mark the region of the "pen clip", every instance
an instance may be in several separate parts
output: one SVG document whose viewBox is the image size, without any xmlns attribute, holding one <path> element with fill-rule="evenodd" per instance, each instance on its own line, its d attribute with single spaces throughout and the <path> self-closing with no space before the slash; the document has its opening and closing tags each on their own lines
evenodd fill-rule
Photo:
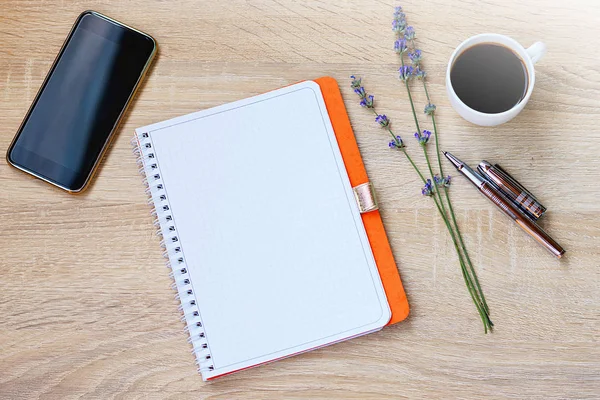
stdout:
<svg viewBox="0 0 600 400">
<path fill-rule="evenodd" d="M 505 175 L 509 179 L 507 180 L 512 180 L 520 190 L 524 192 L 534 200 L 537 202 L 539 202 L 537 198 L 522 184 L 515 178 L 511 175 L 498 164 L 494 164 L 494 167 Z"/>
</svg>

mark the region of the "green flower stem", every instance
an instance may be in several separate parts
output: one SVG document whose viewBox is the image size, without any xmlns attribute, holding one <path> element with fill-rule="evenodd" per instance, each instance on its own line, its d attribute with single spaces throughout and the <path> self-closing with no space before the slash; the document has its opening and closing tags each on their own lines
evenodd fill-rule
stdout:
<svg viewBox="0 0 600 400">
<path fill-rule="evenodd" d="M 484 325 L 484 330 L 486 334 L 494 324 L 490 321 L 489 316 L 480 300 L 478 295 L 468 273 L 466 265 L 458 246 L 456 238 L 446 214 L 442 209 L 436 198 L 432 197 L 437 209 L 441 216 L 450 234 L 458 256 L 461 267 L 461 271 L 467 287 L 474 303 L 475 304 Z M 426 183 L 426 179 L 406 151 L 404 147 L 400 149 L 419 176 L 424 184 Z M 392 131 L 388 128 L 389 132 L 396 141 L 397 141 Z"/>
<path fill-rule="evenodd" d="M 465 268 L 463 272 L 463 277 L 475 304 L 479 312 L 481 306 L 484 309 L 486 318 L 482 317 L 486 333 L 489 320 L 490 327 L 494 325 L 489 318 L 489 309 L 485 300 L 478 280 L 474 269 L 466 251 L 462 237 L 459 232 L 457 223 L 453 211 L 451 212 L 453 220 L 454 228 L 460 236 L 461 247 L 466 255 L 471 273 L 467 270 L 464 264 L 463 254 L 461 252 L 453 230 L 449 223 L 446 210 L 439 189 L 436 188 L 434 196 L 437 195 L 436 204 L 442 217 L 447 224 L 448 229 L 451 236 L 461 263 L 461 269 Z M 408 80 L 404 81 L 415 124 L 420 137 L 421 133 Z M 424 145 L 423 150 L 432 181 L 434 181 L 434 175 L 428 155 Z M 440 154 L 438 149 L 437 155 L 439 165 L 441 166 Z M 439 146 L 436 134 L 436 150 Z M 446 197 L 449 204 L 449 196 L 445 190 Z M 401 59 L 402 66 L 404 66 L 404 61 L 402 56 Z M 436 126 L 433 131 L 437 131 Z"/>
<path fill-rule="evenodd" d="M 484 331 L 487 335 L 488 330 L 492 330 L 493 324 L 489 317 L 489 315 L 484 308 L 481 302 L 470 277 L 462 255 L 459 249 L 456 238 L 449 221 L 447 217 L 440 206 L 437 199 L 433 196 L 432 197 L 437 209 L 441 216 L 449 232 L 457 254 L 458 256 L 462 275 L 470 295 L 482 320 L 484 327 Z"/>
<path fill-rule="evenodd" d="M 488 313 L 483 309 L 483 305 L 479 304 L 476 300 L 474 288 L 467 285 L 467 287 L 471 296 L 472 300 L 476 306 L 482 320 L 484 327 L 484 333 L 486 334 L 493 329 L 493 323 L 490 318 Z M 467 270 L 464 264 L 461 259 L 461 272 L 466 283 L 467 279 Z M 458 247 L 457 250 L 458 253 Z"/>
<path fill-rule="evenodd" d="M 476 280 L 476 276 L 473 271 L 474 279 L 467 269 L 463 257 L 460 251 L 458 242 L 455 233 L 451 228 L 440 192 L 439 187 L 441 186 L 436 186 L 435 194 L 437 195 L 440 204 L 439 209 L 440 214 L 444 214 L 444 219 L 451 237 L 460 261 L 464 279 L 478 309 L 482 308 L 486 317 L 492 327 L 493 323 L 489 319 L 489 312 L 482 298 L 482 293 L 480 293 L 480 288 L 476 289 L 474 282 Z M 426 150 L 426 146 L 422 146 L 430 174 L 433 176 L 433 172 L 428 154 Z M 487 332 L 487 321 L 484 320 L 484 325 L 486 325 L 486 334 Z M 454 219 L 454 225 L 456 230 L 456 222 Z"/>
<path fill-rule="evenodd" d="M 461 267 L 461 272 L 466 285 L 484 325 L 484 331 L 487 335 L 488 330 L 492 330 L 493 324 L 489 317 L 489 314 L 485 310 L 478 297 L 474 286 L 469 276 L 468 271 L 461 253 L 460 253 L 457 241 L 448 219 L 443 213 L 438 200 L 434 197 L 432 197 L 440 215 L 442 215 L 443 220 L 450 234 L 456 251 L 458 256 Z"/>
<path fill-rule="evenodd" d="M 437 134 L 437 128 L 434 114 L 431 114 L 434 133 L 436 147 L 436 151 L 439 170 L 440 171 L 440 175 L 443 179 L 444 175 L 441 160 L 438 137 Z M 426 83 L 425 79 L 422 80 L 424 89 L 428 103 L 431 104 L 431 102 Z"/>
<path fill-rule="evenodd" d="M 468 265 L 474 278 L 475 283 L 485 309 L 489 315 L 489 309 L 482 290 L 476 273 L 467 250 L 461 233 L 456 218 L 451 201 L 450 200 L 447 188 L 444 187 L 444 192 L 449 211 L 463 252 Z M 436 146 L 436 152 L 440 175 L 443 179 L 444 175 L 441 160 L 441 154 L 439 146 L 437 127 L 434 113 L 431 114 L 434 133 L 434 137 Z M 423 79 L 423 85 L 428 103 L 431 104 L 431 102 L 425 79 Z"/>
<path fill-rule="evenodd" d="M 405 81 L 405 85 L 407 92 L 416 126 L 420 136 L 420 132 L 418 122 L 409 84 L 408 85 L 408 81 Z M 440 213 L 442 214 L 443 218 L 447 219 L 447 212 L 443 201 L 440 192 L 440 190 L 436 187 L 434 194 L 439 202 L 441 208 Z M 425 145 L 421 145 L 426 161 L 427 165 L 432 181 L 435 182 L 434 175 L 429 157 Z M 479 288 L 476 292 L 477 303 L 483 303 L 480 293 L 479 294 L 480 289 Z M 468 281 L 472 286 L 474 280 L 471 276 L 471 273 L 467 273 Z M 449 231 L 452 236 L 454 241 L 456 242 L 456 238 L 454 236 L 454 232 L 451 228 Z M 458 247 L 458 243 L 455 243 L 457 252 L 460 256 L 460 250 Z M 454 220 L 454 225 L 456 230 L 456 221 Z M 439 152 L 438 154 L 438 162 L 439 160 Z M 487 304 L 484 308 L 487 309 Z M 472 273 L 474 276 L 474 271 Z M 470 269 L 474 270 L 473 268 Z"/>
<path fill-rule="evenodd" d="M 455 214 L 450 200 L 448 192 L 446 188 L 444 188 L 445 195 L 449 208 L 452 220 L 456 230 L 459 241 L 466 259 L 468 265 L 474 278 L 475 284 L 480 294 L 481 299 L 484 307 L 487 313 L 489 314 L 489 308 L 486 301 L 477 276 L 472 263 L 465 246 L 464 241 L 460 232 L 458 224 L 456 220 Z"/>
<path fill-rule="evenodd" d="M 408 154 L 404 148 L 402 148 L 402 151 L 407 159 L 413 167 L 420 177 L 424 185 L 425 183 L 426 185 L 426 179 L 418 169 L 416 165 Z"/>
<path fill-rule="evenodd" d="M 421 133 L 421 132 L 420 128 L 416 114 L 412 97 L 409 86 L 408 79 L 404 81 L 407 91 L 410 102 L 411 107 L 414 120 L 417 131 L 420 137 Z M 401 61 L 403 68 L 404 66 L 404 60 L 402 54 L 401 56 Z"/>
</svg>

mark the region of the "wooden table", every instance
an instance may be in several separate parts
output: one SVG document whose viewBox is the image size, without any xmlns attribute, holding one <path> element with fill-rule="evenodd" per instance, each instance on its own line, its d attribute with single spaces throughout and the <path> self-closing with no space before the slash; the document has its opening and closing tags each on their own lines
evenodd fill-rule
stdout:
<svg viewBox="0 0 600 400">
<path fill-rule="evenodd" d="M 474 165 L 483 159 L 501 163 L 536 194 L 549 209 L 543 225 L 569 252 L 559 263 L 458 176 L 451 190 L 458 218 L 492 310 L 496 331 L 486 336 L 466 290 L 452 244 L 430 201 L 420 195 L 420 185 L 406 160 L 388 148 L 386 135 L 376 127 L 349 87 L 349 74 L 359 74 L 398 132 L 409 138 L 414 130 L 405 93 L 396 79 L 398 60 L 392 50 L 394 35 L 390 28 L 393 1 L 158 1 L 73 1 L 3 0 L 0 4 L 0 151 L 5 152 L 75 18 L 84 9 L 93 9 L 153 34 L 161 50 L 91 188 L 79 197 L 63 193 L 0 162 L 0 206 L 2 257 L 0 261 L 0 396 L 4 399 L 37 398 L 47 399 L 214 398 L 231 399 L 502 398 L 551 399 L 600 398 L 600 183 L 600 78 L 599 35 L 600 7 L 598 1 L 494 0 L 489 1 L 407 0 L 403 5 L 423 50 L 433 101 L 437 104 L 442 146 Z M 384 220 L 412 308 L 409 319 L 382 332 L 233 375 L 205 385 L 197 374 L 181 324 L 129 142 L 135 127 L 229 102 L 302 80 L 330 74 L 339 80 L 370 177 L 378 189 Z M 488 31 L 510 35 L 526 46 L 539 39 L 548 43 L 548 55 L 538 64 L 536 88 L 528 105 L 519 117 L 498 128 L 481 128 L 465 122 L 450 107 L 443 88 L 446 63 L 453 49 L 466 37 Z M 409 139 L 409 150 L 423 166 L 416 144 Z M 424 103 L 423 91 L 416 89 L 416 101 L 420 109 Z"/>
</svg>

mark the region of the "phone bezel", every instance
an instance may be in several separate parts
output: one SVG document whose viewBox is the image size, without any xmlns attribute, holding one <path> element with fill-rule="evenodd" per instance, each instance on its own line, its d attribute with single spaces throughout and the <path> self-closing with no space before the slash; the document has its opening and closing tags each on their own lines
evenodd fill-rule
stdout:
<svg viewBox="0 0 600 400">
<path fill-rule="evenodd" d="M 80 14 L 71 29 L 42 84 L 23 119 L 7 151 L 6 156 L 8 164 L 22 171 L 70 193 L 81 193 L 88 187 L 100 164 L 100 163 L 112 141 L 123 117 L 130 105 L 157 52 L 157 44 L 154 38 L 147 34 L 102 14 L 92 10 L 86 10 Z M 16 143 L 23 130 L 24 126 L 38 102 L 39 98 L 52 74 L 66 47 L 84 16 L 91 15 L 143 36 L 151 41 L 152 45 L 152 51 L 147 60 L 123 108 L 117 118 L 90 170 L 80 187 L 69 187 L 48 177 L 44 176 L 43 171 L 37 171 L 25 165 L 20 164 L 10 158 Z M 39 156 L 40 160 L 44 161 L 49 159 Z"/>
</svg>

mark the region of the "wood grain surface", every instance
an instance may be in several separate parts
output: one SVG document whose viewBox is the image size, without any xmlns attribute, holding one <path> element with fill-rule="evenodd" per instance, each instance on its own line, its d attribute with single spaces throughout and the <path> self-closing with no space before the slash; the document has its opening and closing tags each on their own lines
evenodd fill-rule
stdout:
<svg viewBox="0 0 600 400">
<path fill-rule="evenodd" d="M 481 196 L 463 179 L 457 176 L 451 191 L 459 221 L 490 305 L 496 331 L 486 336 L 463 282 L 454 250 L 430 200 L 420 196 L 420 185 L 406 160 L 386 146 L 388 139 L 359 104 L 349 85 L 349 74 L 359 74 L 399 133 L 408 137 L 409 150 L 423 166 L 417 145 L 409 139 L 413 128 L 406 95 L 396 78 L 398 59 L 392 50 L 394 36 L 390 26 L 394 2 L 358 0 L 329 1 L 59 0 L 1 0 L 0 5 L 0 151 L 4 154 L 74 20 L 82 10 L 94 9 L 154 35 L 160 46 L 159 54 L 88 192 L 71 196 L 8 166 L 3 157 L 0 161 L 0 209 L 2 254 L 0 261 L 0 399 L 248 399 L 345 399 L 454 398 L 577 399 L 600 398 L 600 187 L 597 174 L 600 169 L 600 4 L 595 0 L 455 0 L 405 1 L 404 7 L 423 51 L 433 100 L 437 105 L 442 147 L 473 164 L 485 159 L 502 164 L 535 193 L 549 209 L 543 226 L 568 250 L 564 261 L 555 260 Z M 201 382 L 183 330 L 129 141 L 134 128 L 326 74 L 338 78 L 370 177 L 378 191 L 384 220 L 412 308 L 409 320 L 371 335 L 233 375 L 208 384 Z M 465 122 L 450 108 L 444 85 L 445 66 L 453 49 L 465 38 L 484 31 L 508 34 L 527 46 L 538 40 L 547 42 L 549 52 L 537 65 L 536 87 L 527 108 L 513 121 L 496 128 L 481 128 Z M 415 100 L 421 110 L 424 94 L 417 88 Z"/>
</svg>

